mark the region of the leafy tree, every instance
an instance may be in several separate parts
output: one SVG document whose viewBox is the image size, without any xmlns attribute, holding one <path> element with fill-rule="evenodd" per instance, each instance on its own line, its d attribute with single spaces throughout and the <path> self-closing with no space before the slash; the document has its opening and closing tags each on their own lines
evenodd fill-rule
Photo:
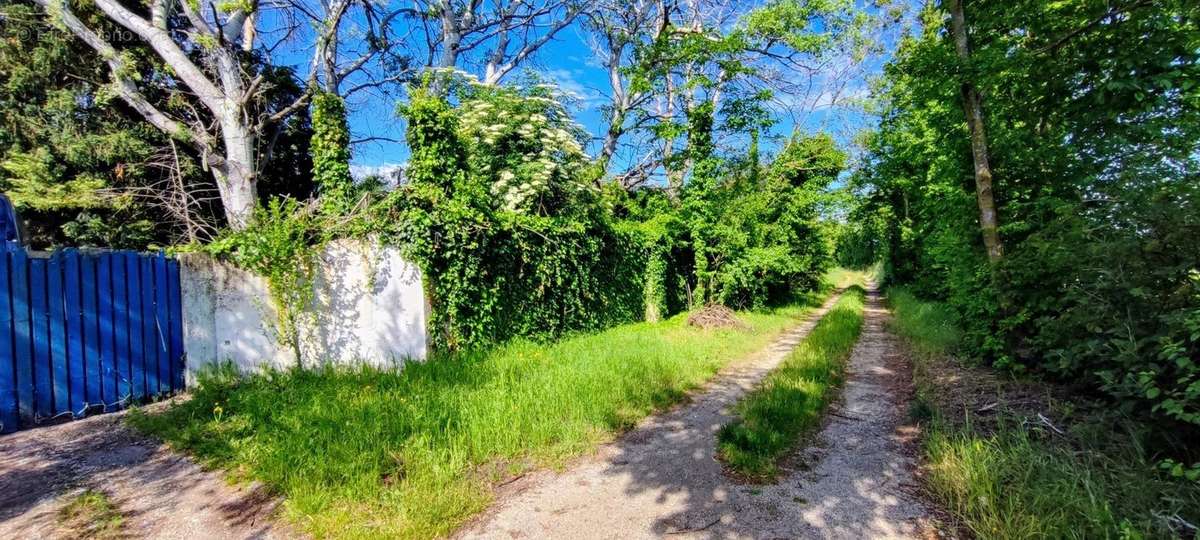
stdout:
<svg viewBox="0 0 1200 540">
<path fill-rule="evenodd" d="M 228 224 L 237 230 L 248 226 L 258 200 L 258 184 L 282 132 L 288 128 L 286 120 L 306 105 L 314 85 L 308 84 L 300 94 L 290 95 L 290 71 L 272 66 L 269 57 L 275 44 L 263 44 L 263 35 L 285 40 L 291 37 L 289 17 L 260 17 L 258 1 L 234 2 L 153 0 L 146 5 L 130 6 L 120 0 L 97 0 L 84 6 L 61 0 L 32 0 L 43 8 L 46 22 L 66 30 L 88 46 L 105 66 L 106 90 L 149 124 L 198 155 L 202 166 L 212 174 Z M 348 3 L 322 4 L 330 9 L 315 26 L 313 78 L 317 67 L 335 65 L 328 59 Z M 282 32 L 272 31 L 272 24 L 283 25 Z"/>
<path fill-rule="evenodd" d="M 1194 272 L 1200 263 L 1195 236 L 1200 153 L 1200 10 L 1189 1 L 1125 2 L 1023 0 L 1007 3 L 967 2 L 964 29 L 972 38 L 969 58 L 956 52 L 954 20 L 932 6 L 923 13 L 924 32 L 903 41 L 878 90 L 883 112 L 879 130 L 870 140 L 867 164 L 859 178 L 877 215 L 895 216 L 885 235 L 891 279 L 913 283 L 922 293 L 949 299 L 967 326 L 967 352 L 1015 370 L 1032 370 L 1102 390 L 1129 408 L 1151 412 L 1163 419 L 1200 426 L 1200 347 L 1194 316 L 1198 308 Z M 987 106 L 986 124 L 997 211 L 1003 216 L 1004 262 L 988 264 L 990 248 L 980 238 L 972 150 L 963 120 L 961 83 L 969 79 Z"/>
<path fill-rule="evenodd" d="M 154 130 L 135 120 L 118 104 L 112 104 L 102 82 L 104 65 L 88 56 L 70 35 L 40 23 L 33 3 L 16 1 L 0 7 L 0 70 L 6 74 L 0 88 L 0 185 L 24 217 L 34 245 L 45 246 L 66 243 L 122 247 L 144 247 L 147 243 L 168 241 L 173 238 L 155 229 L 151 219 L 159 217 L 135 201 L 123 188 L 151 183 L 161 173 L 148 163 L 164 141 Z"/>
<path fill-rule="evenodd" d="M 70 33 L 46 23 L 33 2 L 19 1 L 5 5 L 0 23 L 0 64 L 9 76 L 0 88 L 0 118 L 6 128 L 0 130 L 0 178 L 28 221 L 36 245 L 76 244 L 133 248 L 210 239 L 222 211 L 209 197 L 218 188 L 202 171 L 202 158 L 186 145 L 173 144 L 168 136 L 144 121 L 140 113 L 112 94 L 106 62 Z M 303 198 L 311 194 L 307 115 L 298 114 L 282 122 L 274 136 L 273 166 L 260 175 L 261 196 L 285 194 Z M 80 13 L 117 44 L 138 70 L 129 76 L 150 80 L 167 74 L 136 36 L 80 7 Z M 263 81 L 279 99 L 294 99 L 303 92 L 288 71 L 262 65 Z M 187 108 L 186 103 L 166 97 L 166 107 Z"/>
</svg>

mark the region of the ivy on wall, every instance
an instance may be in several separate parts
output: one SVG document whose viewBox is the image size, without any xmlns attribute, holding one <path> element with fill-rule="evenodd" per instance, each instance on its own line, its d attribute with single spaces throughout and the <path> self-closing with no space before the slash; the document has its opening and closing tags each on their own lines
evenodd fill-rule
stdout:
<svg viewBox="0 0 1200 540">
<path fill-rule="evenodd" d="M 641 319 L 645 313 L 645 270 L 650 253 L 640 234 L 615 227 L 600 203 L 591 176 L 593 170 L 581 150 L 582 133 L 546 88 L 522 90 L 464 85 L 454 89 L 460 101 L 457 110 L 439 95 L 418 90 L 401 110 L 408 122 L 407 138 L 412 154 L 407 171 L 409 183 L 390 197 L 399 211 L 389 236 L 421 264 L 433 310 L 431 323 L 434 345 L 449 348 L 471 347 L 519 336 L 546 337 Z"/>
<path fill-rule="evenodd" d="M 435 92 L 416 86 L 399 112 L 407 121 L 406 137 L 411 153 L 404 185 L 391 192 L 353 183 L 348 175 L 344 106 L 336 96 L 322 95 L 313 100 L 313 169 L 322 194 L 317 203 L 305 207 L 292 200 L 276 200 L 260 210 L 248 230 L 223 235 L 207 249 L 267 278 L 280 316 L 280 337 L 295 345 L 297 323 L 311 302 L 314 255 L 329 238 L 368 237 L 401 248 L 407 257 L 420 265 L 431 310 L 429 334 L 434 348 L 457 349 L 485 346 L 520 336 L 542 339 L 639 320 L 655 321 L 703 303 L 720 302 L 742 309 L 786 301 L 792 291 L 813 288 L 832 257 L 816 212 L 822 189 L 837 171 L 816 178 L 792 173 L 812 170 L 812 156 L 794 141 L 773 166 L 762 170 L 754 148 L 748 164 L 716 155 L 711 107 L 700 106 L 689 116 L 688 153 L 693 169 L 678 201 L 657 188 L 628 192 L 615 184 L 597 182 L 602 172 L 581 150 L 587 133 L 573 121 L 552 87 L 517 88 L 486 86 L 455 79 Z"/>
<path fill-rule="evenodd" d="M 292 348 L 298 367 L 301 359 L 298 336 L 300 324 L 314 298 L 313 279 L 315 274 L 316 256 L 328 237 L 324 235 L 320 217 L 311 206 L 305 206 L 291 198 L 274 198 L 267 205 L 256 208 L 250 227 L 243 230 L 226 229 L 223 234 L 205 247 L 205 251 L 216 257 L 230 261 L 239 267 L 262 276 L 266 279 L 272 303 L 277 315 L 277 337 L 280 344 Z"/>
</svg>

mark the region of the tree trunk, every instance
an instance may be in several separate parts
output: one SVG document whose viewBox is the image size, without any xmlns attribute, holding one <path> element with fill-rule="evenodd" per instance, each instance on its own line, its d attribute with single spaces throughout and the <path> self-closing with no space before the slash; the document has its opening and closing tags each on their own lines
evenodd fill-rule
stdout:
<svg viewBox="0 0 1200 540">
<path fill-rule="evenodd" d="M 607 173 L 611 160 L 616 150 L 619 139 L 624 132 L 625 112 L 622 110 L 615 110 L 606 133 L 604 141 L 598 159 L 604 171 Z"/>
<path fill-rule="evenodd" d="M 239 120 L 239 114 L 235 106 L 231 104 L 221 119 L 221 134 L 225 149 L 224 163 L 212 169 L 218 185 L 218 189 L 230 228 L 237 230 L 243 229 L 250 223 L 257 200 L 257 173 L 255 157 L 255 138 Z"/>
<path fill-rule="evenodd" d="M 989 261 L 993 263 L 997 262 L 1003 257 L 1003 248 L 998 232 L 998 218 L 993 195 L 993 182 L 982 109 L 982 99 L 977 89 L 965 75 L 961 85 L 964 109 L 970 136 L 974 165 L 977 201 L 980 213 L 980 226 Z M 951 28 L 958 56 L 966 63 L 970 58 L 970 53 L 965 18 L 961 0 L 948 0 L 951 18 Z"/>
</svg>

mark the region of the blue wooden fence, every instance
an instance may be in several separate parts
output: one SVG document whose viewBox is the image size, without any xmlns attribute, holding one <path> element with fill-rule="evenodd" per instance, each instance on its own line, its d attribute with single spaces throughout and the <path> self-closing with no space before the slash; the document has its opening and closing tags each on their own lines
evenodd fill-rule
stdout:
<svg viewBox="0 0 1200 540">
<path fill-rule="evenodd" d="M 183 336 L 178 262 L 160 254 L 142 254 L 125 251 L 85 251 L 64 248 L 47 257 L 31 254 L 14 243 L 4 243 L 0 250 L 0 343 L 0 432 L 11 432 L 61 417 L 76 417 L 117 408 L 183 388 Z"/>
</svg>

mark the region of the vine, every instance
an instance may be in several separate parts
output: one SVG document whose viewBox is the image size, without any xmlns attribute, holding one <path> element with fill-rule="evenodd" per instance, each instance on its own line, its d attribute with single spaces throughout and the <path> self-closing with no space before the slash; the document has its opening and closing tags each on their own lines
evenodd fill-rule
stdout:
<svg viewBox="0 0 1200 540">
<path fill-rule="evenodd" d="M 257 208 L 249 227 L 240 231 L 228 230 L 204 248 L 210 254 L 230 261 L 240 268 L 256 273 L 266 279 L 271 300 L 277 314 L 277 332 L 280 343 L 293 349 L 298 368 L 302 365 L 298 336 L 301 319 L 314 299 L 313 281 L 316 267 L 316 254 L 324 246 L 324 238 L 316 232 L 321 230 L 320 222 L 311 206 L 304 206 L 291 198 L 276 198 Z"/>
<path fill-rule="evenodd" d="M 348 180 L 347 153 L 335 147 L 344 142 L 344 108 L 335 96 L 314 100 L 314 171 L 323 192 L 318 204 L 304 207 L 292 200 L 276 200 L 259 210 L 249 230 L 225 233 L 209 250 L 267 278 L 278 311 L 281 339 L 296 348 L 298 320 L 312 301 L 313 254 L 333 236 L 368 237 L 399 248 L 421 268 L 430 314 L 429 338 L 436 349 L 460 349 L 484 346 L 520 336 L 541 339 L 638 320 L 658 320 L 699 303 L 718 301 L 740 307 L 758 306 L 780 298 L 794 286 L 810 286 L 825 266 L 811 193 L 794 185 L 785 174 L 772 173 L 768 182 L 760 182 L 756 144 L 752 145 L 748 175 L 715 155 L 712 104 L 698 105 L 689 115 L 687 157 L 693 168 L 678 206 L 660 190 L 597 189 L 599 169 L 581 150 L 587 135 L 563 108 L 564 99 L 551 87 L 516 88 L 487 86 L 453 78 L 433 91 L 421 86 L 410 89 L 410 100 L 398 110 L 407 121 L 406 139 L 411 152 L 404 185 L 388 193 L 372 193 Z"/>
<path fill-rule="evenodd" d="M 311 109 L 312 133 L 310 145 L 313 167 L 313 179 L 318 188 L 323 212 L 332 215 L 341 215 L 350 211 L 354 184 L 349 170 L 350 154 L 350 140 L 344 100 L 336 94 L 327 92 L 318 92 L 312 99 Z"/>
<path fill-rule="evenodd" d="M 691 231 L 697 281 L 693 299 L 696 304 L 703 304 L 711 301 L 716 297 L 714 289 L 715 269 L 711 263 L 713 243 L 710 239 L 716 216 L 717 201 L 714 200 L 720 163 L 716 155 L 712 136 L 714 111 L 711 102 L 706 102 L 688 111 L 688 157 L 694 164 L 692 176 L 683 193 L 683 210 Z"/>
</svg>

